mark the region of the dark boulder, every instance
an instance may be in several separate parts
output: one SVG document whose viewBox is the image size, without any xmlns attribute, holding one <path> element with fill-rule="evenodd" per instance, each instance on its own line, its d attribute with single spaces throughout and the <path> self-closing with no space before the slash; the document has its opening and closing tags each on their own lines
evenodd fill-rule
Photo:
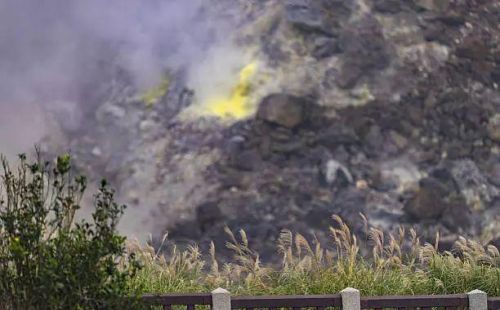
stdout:
<svg viewBox="0 0 500 310">
<path fill-rule="evenodd" d="M 307 33 L 319 33 L 324 35 L 333 36 L 335 35 L 333 24 L 328 20 L 327 16 L 318 5 L 318 1 L 296 0 L 289 0 L 285 9 L 285 17 L 288 22 L 297 29 Z"/>
<path fill-rule="evenodd" d="M 450 5 L 451 0 L 413 0 L 414 5 L 421 9 L 431 11 L 435 11 L 439 12 L 446 11 Z"/>
<path fill-rule="evenodd" d="M 212 202 L 207 202 L 200 205 L 196 210 L 196 218 L 198 223 L 197 227 L 198 226 L 202 233 L 203 233 L 209 230 L 220 221 L 221 218 L 223 218 L 223 215 L 219 207 L 217 202 L 210 201 Z"/>
<path fill-rule="evenodd" d="M 357 82 L 360 77 L 373 71 L 385 69 L 390 64 L 390 56 L 388 48 L 383 35 L 382 28 L 379 22 L 373 18 L 368 17 L 361 20 L 352 26 L 348 28 L 341 34 L 339 44 L 340 47 L 344 53 L 344 61 L 337 82 L 338 86 L 345 89 L 352 88 Z"/>
<path fill-rule="evenodd" d="M 443 213 L 447 209 L 448 205 L 445 199 L 448 192 L 446 186 L 435 178 L 425 178 L 419 181 L 419 188 L 412 199 L 409 200 L 404 207 L 405 212 L 412 218 L 416 220 L 437 220 Z"/>
<path fill-rule="evenodd" d="M 231 158 L 231 165 L 236 168 L 240 170 L 248 171 L 252 171 L 256 169 L 259 165 L 261 161 L 261 158 L 257 150 L 245 150 Z"/>
<path fill-rule="evenodd" d="M 333 38 L 325 37 L 319 37 L 315 39 L 313 43 L 313 47 L 312 56 L 316 58 L 317 59 L 327 58 L 336 54 L 340 53 L 342 50 L 337 40 Z"/>
<path fill-rule="evenodd" d="M 331 218 L 334 212 L 332 206 L 324 203 L 318 203 L 314 204 L 304 218 L 304 221 L 311 227 L 318 229 L 325 229 L 330 226 L 332 222 Z"/>
<path fill-rule="evenodd" d="M 468 59 L 481 61 L 487 59 L 490 52 L 489 48 L 483 38 L 479 36 L 470 36 L 465 38 L 463 44 L 457 48 L 456 55 L 459 57 L 467 58 Z"/>
<path fill-rule="evenodd" d="M 450 231 L 458 233 L 463 233 L 469 229 L 473 220 L 474 215 L 470 209 L 467 205 L 464 199 L 459 195 L 453 195 L 447 199 L 448 207 L 443 213 L 441 221 Z"/>
<path fill-rule="evenodd" d="M 375 0 L 374 3 L 374 9 L 379 12 L 384 13 L 390 13 L 392 14 L 397 13 L 401 11 L 401 1 L 399 0 Z"/>
<path fill-rule="evenodd" d="M 360 66 L 356 64 L 356 61 L 347 61 L 343 66 L 341 72 L 338 77 L 336 81 L 338 86 L 343 89 L 349 89 L 354 87 L 359 79 L 363 75 L 363 71 Z"/>
<path fill-rule="evenodd" d="M 359 214 L 367 214 L 367 192 L 358 189 L 354 187 L 350 187 L 348 188 L 342 189 L 336 193 L 334 197 L 333 206 L 334 214 L 339 215 L 355 232 L 359 232 L 363 230 L 363 224 L 360 219 Z"/>
<path fill-rule="evenodd" d="M 263 99 L 259 107 L 257 114 L 257 118 L 278 125 L 289 128 L 295 128 L 306 120 L 305 111 L 307 102 L 304 98 L 286 94 L 271 94 Z"/>
</svg>

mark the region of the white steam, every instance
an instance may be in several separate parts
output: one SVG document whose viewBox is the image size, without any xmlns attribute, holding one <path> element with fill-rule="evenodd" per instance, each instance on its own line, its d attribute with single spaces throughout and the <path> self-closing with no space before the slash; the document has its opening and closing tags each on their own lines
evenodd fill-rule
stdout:
<svg viewBox="0 0 500 310">
<path fill-rule="evenodd" d="M 212 1 L 204 0 L 73 0 L 0 0 L 0 153 L 11 155 L 29 149 L 46 132 L 48 125 L 43 119 L 41 111 L 52 110 L 74 110 L 73 106 L 84 105 L 89 85 L 103 75 L 101 63 L 111 59 L 130 72 L 138 89 L 148 87 L 158 82 L 165 67 L 189 66 L 199 64 L 206 56 L 207 51 L 213 46 L 232 46 L 225 42 L 230 35 L 231 23 L 208 13 Z M 225 55 L 234 55 L 234 50 L 225 50 L 219 58 L 224 63 Z M 74 123 L 82 121 L 77 115 L 70 120 Z M 197 83 L 203 84 L 198 76 Z M 207 81 L 211 78 L 207 73 Z"/>
</svg>

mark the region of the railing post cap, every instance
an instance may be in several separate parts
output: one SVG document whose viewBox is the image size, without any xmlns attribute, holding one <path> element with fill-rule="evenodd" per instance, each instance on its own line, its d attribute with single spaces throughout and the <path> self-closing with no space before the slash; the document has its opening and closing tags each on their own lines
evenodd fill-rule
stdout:
<svg viewBox="0 0 500 310">
<path fill-rule="evenodd" d="M 485 292 L 478 289 L 476 289 L 467 293 L 470 295 L 478 294 L 482 294 L 486 295 L 486 294 Z"/>
<path fill-rule="evenodd" d="M 231 310 L 231 297 L 230 292 L 222 288 L 218 288 L 212 291 L 212 309 L 215 310 Z"/>
<path fill-rule="evenodd" d="M 225 289 L 219 287 L 219 288 L 216 289 L 211 292 L 213 294 L 230 294 L 230 292 Z"/>
<path fill-rule="evenodd" d="M 355 292 L 359 293 L 359 290 L 356 289 L 351 287 L 348 287 L 344 289 L 340 292 L 343 293 L 351 293 Z"/>
</svg>

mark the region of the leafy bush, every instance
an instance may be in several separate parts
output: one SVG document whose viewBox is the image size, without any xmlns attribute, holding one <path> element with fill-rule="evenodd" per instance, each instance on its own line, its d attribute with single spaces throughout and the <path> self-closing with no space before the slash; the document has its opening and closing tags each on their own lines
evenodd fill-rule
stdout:
<svg viewBox="0 0 500 310">
<path fill-rule="evenodd" d="M 0 309 L 110 309 L 122 307 L 126 302 L 129 309 L 131 300 L 125 297 L 129 291 L 127 285 L 139 266 L 133 256 L 127 256 L 124 245 L 125 239 L 117 234 L 116 227 L 125 207 L 114 202 L 114 193 L 103 180 L 94 199 L 95 206 L 91 221 L 83 220 L 76 221 L 75 216 L 86 187 L 86 179 L 81 176 L 72 176 L 70 155 L 59 156 L 54 163 L 43 162 L 38 151 L 37 160 L 29 163 L 25 155 L 20 155 L 18 168 L 12 170 L 5 158 L 1 159 L 3 170 L 0 183 Z"/>
</svg>

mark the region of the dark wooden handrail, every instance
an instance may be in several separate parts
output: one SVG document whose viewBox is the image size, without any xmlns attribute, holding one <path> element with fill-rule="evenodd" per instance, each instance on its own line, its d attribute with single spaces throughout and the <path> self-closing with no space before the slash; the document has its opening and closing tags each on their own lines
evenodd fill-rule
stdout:
<svg viewBox="0 0 500 310">
<path fill-rule="evenodd" d="M 275 310 L 281 308 L 287 308 L 296 310 L 303 308 L 315 308 L 319 310 L 323 310 L 330 307 L 342 307 L 342 298 L 340 294 L 333 294 L 331 295 L 310 295 L 276 296 L 239 296 L 231 297 L 231 309 L 245 309 L 266 308 L 271 310 Z M 434 308 L 455 309 L 461 309 L 468 308 L 469 304 L 468 294 L 456 294 L 454 295 L 391 296 L 369 297 L 360 297 L 361 309 L 382 309 L 386 308 L 401 309 L 422 309 L 422 310 Z M 181 305 L 186 306 L 188 310 L 194 310 L 198 306 L 212 306 L 212 294 L 180 294 L 158 295 L 149 294 L 143 296 L 142 300 L 145 304 L 162 306 L 166 309 L 170 310 L 172 306 L 176 306 Z M 488 297 L 488 310 L 500 310 L 500 297 Z"/>
<path fill-rule="evenodd" d="M 415 296 L 393 296 L 371 297 L 361 297 L 361 308 L 364 309 L 391 308 L 410 308 L 433 307 L 468 307 L 468 296 L 465 294 L 460 294 L 456 295 L 437 295 Z"/>
<path fill-rule="evenodd" d="M 318 307 L 338 307 L 342 305 L 342 301 L 339 293 L 334 295 L 321 295 L 287 296 L 264 296 L 242 297 L 233 297 L 231 300 L 231 308 L 234 309 L 259 308 L 295 308 Z"/>
<path fill-rule="evenodd" d="M 212 301 L 212 294 L 179 294 L 159 295 L 149 294 L 147 295 L 143 295 L 142 299 L 146 304 L 157 305 L 211 305 Z"/>
<path fill-rule="evenodd" d="M 500 297 L 494 297 L 492 298 L 488 298 L 488 309 L 491 310 L 496 310 L 500 309 Z"/>
</svg>

